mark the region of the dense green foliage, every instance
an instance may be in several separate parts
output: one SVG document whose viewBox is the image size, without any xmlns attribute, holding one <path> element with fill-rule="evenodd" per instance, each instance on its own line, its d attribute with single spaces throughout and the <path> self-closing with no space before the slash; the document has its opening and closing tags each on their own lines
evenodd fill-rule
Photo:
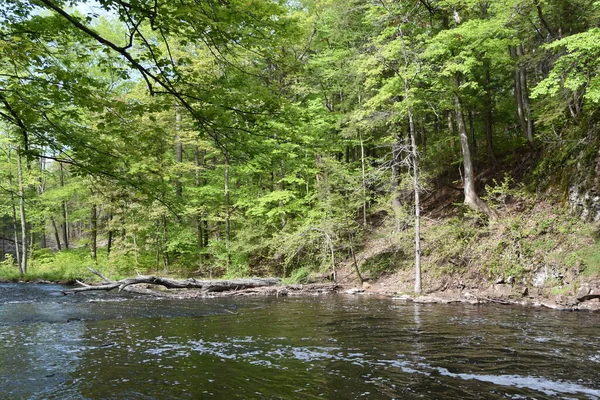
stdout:
<svg viewBox="0 0 600 400">
<path fill-rule="evenodd" d="M 21 274 L 72 279 L 86 275 L 85 267 L 96 264 L 117 277 L 150 271 L 204 276 L 274 274 L 300 280 L 314 272 L 335 272 L 336 265 L 360 247 L 365 235 L 377 227 L 398 235 L 414 224 L 411 195 L 415 185 L 410 177 L 414 163 L 410 135 L 412 128 L 419 154 L 420 191 L 430 193 L 447 186 L 462 186 L 458 172 L 465 160 L 465 179 L 469 179 L 467 160 L 473 158 L 474 173 L 527 163 L 530 156 L 540 160 L 533 168 L 534 186 L 557 184 L 567 195 L 578 161 L 593 165 L 598 152 L 598 104 L 600 100 L 600 2 L 587 0 L 411 1 L 304 0 L 296 2 L 270 0 L 188 1 L 117 1 L 6 0 L 0 6 L 0 233 L 5 253 L 14 253 L 0 265 L 2 276 L 18 276 L 15 259 L 20 259 Z M 489 193 L 490 213 L 481 199 L 465 202 L 494 220 L 497 215 Z"/>
</svg>

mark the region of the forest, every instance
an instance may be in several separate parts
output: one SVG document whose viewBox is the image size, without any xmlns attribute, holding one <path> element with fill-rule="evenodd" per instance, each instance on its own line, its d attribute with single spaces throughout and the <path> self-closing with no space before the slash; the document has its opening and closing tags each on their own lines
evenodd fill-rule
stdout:
<svg viewBox="0 0 600 400">
<path fill-rule="evenodd" d="M 0 11 L 0 278 L 69 280 L 90 278 L 89 266 L 117 279 L 147 273 L 175 276 L 221 277 L 276 276 L 298 283 L 322 275 L 338 280 L 352 272 L 362 281 L 388 275 L 401 276 L 417 293 L 424 286 L 504 279 L 535 280 L 543 269 L 547 284 L 562 290 L 600 274 L 600 245 L 597 238 L 600 215 L 600 1 L 588 0 L 96 0 L 3 0 Z"/>
</svg>

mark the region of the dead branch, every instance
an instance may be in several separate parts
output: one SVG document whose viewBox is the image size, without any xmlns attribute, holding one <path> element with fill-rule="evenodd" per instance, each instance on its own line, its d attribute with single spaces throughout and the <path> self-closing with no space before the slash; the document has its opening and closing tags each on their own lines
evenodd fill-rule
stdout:
<svg viewBox="0 0 600 400">
<path fill-rule="evenodd" d="M 61 291 L 66 295 L 81 292 L 103 290 L 108 291 L 116 289 L 129 291 L 131 285 L 144 284 L 149 284 L 162 286 L 168 289 L 200 289 L 202 293 L 217 292 L 222 292 L 234 290 L 272 286 L 280 284 L 280 280 L 276 278 L 256 278 L 229 280 L 198 280 L 191 278 L 184 280 L 177 280 L 163 277 L 145 276 L 141 276 L 115 281 L 110 280 L 102 275 L 98 272 L 90 268 L 93 273 L 101 277 L 105 283 L 98 285 L 89 285 L 77 288 Z"/>
</svg>

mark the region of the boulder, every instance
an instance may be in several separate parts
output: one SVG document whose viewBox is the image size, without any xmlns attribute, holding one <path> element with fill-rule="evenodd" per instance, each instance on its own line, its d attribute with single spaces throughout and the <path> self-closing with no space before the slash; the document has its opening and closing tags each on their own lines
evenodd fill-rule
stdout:
<svg viewBox="0 0 600 400">
<path fill-rule="evenodd" d="M 582 285 L 578 290 L 576 296 L 576 297 L 579 302 L 583 302 L 595 299 L 600 299 L 600 289 L 597 287 L 592 286 L 588 285 Z"/>
<path fill-rule="evenodd" d="M 577 308 L 580 310 L 596 311 L 600 311 L 600 299 L 596 298 L 598 299 L 589 300 L 579 304 Z"/>
</svg>

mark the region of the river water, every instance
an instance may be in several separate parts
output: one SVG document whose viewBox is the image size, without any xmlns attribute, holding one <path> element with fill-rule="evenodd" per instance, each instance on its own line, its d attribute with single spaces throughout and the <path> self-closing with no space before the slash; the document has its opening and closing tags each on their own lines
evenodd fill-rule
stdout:
<svg viewBox="0 0 600 400">
<path fill-rule="evenodd" d="M 334 296 L 311 298 L 232 298 L 185 300 L 168 300 L 109 293 L 80 294 L 62 297 L 57 285 L 0 284 L 0 399 L 190 399 L 209 398 L 232 399 L 528 399 L 600 399 L 600 314 L 558 312 L 549 310 L 502 306 L 423 305 L 366 297 Z"/>
</svg>

